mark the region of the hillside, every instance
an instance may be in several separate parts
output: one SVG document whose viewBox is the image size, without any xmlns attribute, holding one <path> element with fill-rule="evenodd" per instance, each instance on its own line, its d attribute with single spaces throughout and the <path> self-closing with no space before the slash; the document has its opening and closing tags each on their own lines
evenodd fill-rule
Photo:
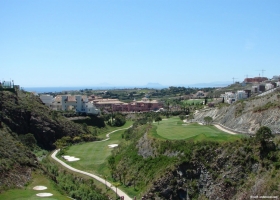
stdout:
<svg viewBox="0 0 280 200">
<path fill-rule="evenodd" d="M 37 145 L 44 149 L 54 149 L 53 143 L 58 139 L 64 136 L 71 136 L 78 135 L 83 133 L 81 126 L 74 123 L 59 115 L 52 111 L 42 104 L 39 98 L 30 93 L 20 91 L 16 92 L 6 91 L 0 91 L 0 153 L 0 192 L 7 189 L 15 187 L 22 187 L 30 181 L 31 177 L 31 172 L 35 169 L 39 167 L 36 157 L 32 152 L 32 151 Z"/>
<path fill-rule="evenodd" d="M 245 138 L 230 142 L 215 142 L 207 141 L 195 142 L 188 140 L 179 140 L 171 141 L 159 139 L 152 137 L 150 133 L 153 126 L 149 125 L 143 125 L 141 126 L 135 126 L 124 134 L 130 135 L 125 142 L 120 144 L 120 148 L 114 151 L 112 156 L 109 158 L 108 163 L 113 178 L 127 187 L 135 190 L 139 194 L 138 198 L 159 200 L 170 199 L 178 200 L 195 199 L 249 199 L 253 195 L 261 195 L 280 196 L 280 184 L 280 141 L 278 137 L 272 142 L 268 142 L 263 145 L 258 141 L 253 138 Z"/>
<path fill-rule="evenodd" d="M 64 136 L 74 136 L 83 133 L 83 131 L 80 126 L 70 121 L 66 117 L 60 116 L 58 112 L 53 111 L 42 104 L 41 100 L 37 97 L 30 93 L 19 91 L 15 93 L 6 91 L 1 91 L 0 106 L 2 126 L 11 132 L 13 132 L 19 135 L 30 133 L 34 135 L 37 142 L 40 147 L 47 149 L 54 149 L 53 143 L 58 139 Z"/>
<path fill-rule="evenodd" d="M 124 134 L 125 141 L 119 145 L 119 149 L 113 151 L 113 155 L 108 159 L 108 166 L 111 170 L 111 174 L 114 179 L 129 188 L 133 188 L 140 197 L 157 200 L 172 199 L 250 199 L 250 196 L 280 196 L 280 137 L 277 136 L 273 139 L 262 142 L 254 137 L 246 137 L 233 141 L 225 142 L 205 141 L 179 140 L 168 140 L 154 137 L 153 134 L 155 125 L 140 125 L 136 123 L 131 129 L 127 130 Z M 280 98 L 279 91 L 265 96 L 252 98 L 245 101 L 241 101 L 231 105 L 223 104 L 218 107 L 199 111 L 195 116 L 195 121 L 202 122 L 205 116 L 209 116 L 213 117 L 214 121 L 223 125 L 236 131 L 254 134 L 262 126 L 267 126 L 275 133 L 279 132 L 279 118 L 280 114 L 279 99 Z"/>
<path fill-rule="evenodd" d="M 209 116 L 213 118 L 214 122 L 221 124 L 227 127 L 236 131 L 247 133 L 254 134 L 260 126 L 267 126 L 271 129 L 273 133 L 280 133 L 280 91 L 279 90 L 267 95 L 259 97 L 255 97 L 247 99 L 248 100 L 238 101 L 231 105 L 225 104 L 220 107 L 213 108 L 201 110 L 195 114 L 195 121 L 202 122 L 205 116 Z"/>
</svg>

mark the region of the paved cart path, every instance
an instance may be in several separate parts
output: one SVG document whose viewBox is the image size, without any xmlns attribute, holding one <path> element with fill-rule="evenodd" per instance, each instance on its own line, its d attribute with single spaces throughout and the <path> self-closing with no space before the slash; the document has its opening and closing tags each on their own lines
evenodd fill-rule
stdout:
<svg viewBox="0 0 280 200">
<path fill-rule="evenodd" d="M 91 177 L 106 185 L 110 188 L 116 193 L 117 190 L 117 196 L 123 196 L 124 198 L 124 200 L 132 200 L 125 192 L 118 188 L 117 188 L 111 184 L 111 183 L 100 177 L 94 174 L 90 173 L 80 170 L 77 169 L 70 166 L 61 160 L 56 157 L 56 154 L 60 151 L 58 150 L 60 149 L 56 150 L 52 153 L 51 158 L 58 162 L 65 167 L 72 171 L 80 173 Z M 113 133 L 117 131 L 127 129 L 131 127 L 130 125 L 130 127 L 122 129 L 119 129 L 111 132 L 107 134 L 106 135 L 107 138 L 106 139 L 101 141 L 96 141 L 99 142 L 106 141 L 110 139 L 109 137 L 111 133 Z"/>
</svg>

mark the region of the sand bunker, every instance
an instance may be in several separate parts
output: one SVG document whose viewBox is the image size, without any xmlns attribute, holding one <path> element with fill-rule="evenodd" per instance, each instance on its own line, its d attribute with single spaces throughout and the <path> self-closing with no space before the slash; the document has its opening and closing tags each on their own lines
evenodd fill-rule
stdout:
<svg viewBox="0 0 280 200">
<path fill-rule="evenodd" d="M 32 188 L 34 189 L 32 190 L 46 190 L 48 188 L 44 186 L 36 186 Z"/>
<path fill-rule="evenodd" d="M 118 144 L 110 144 L 112 145 L 108 145 L 109 147 L 110 148 L 114 148 L 118 146 Z"/>
<path fill-rule="evenodd" d="M 46 197 L 53 196 L 53 194 L 51 193 L 39 193 L 35 195 L 41 197 Z"/>
<path fill-rule="evenodd" d="M 66 160 L 70 162 L 75 161 L 81 160 L 79 159 L 81 158 L 77 158 L 73 156 L 69 156 L 67 155 L 65 156 L 61 156 Z"/>
</svg>

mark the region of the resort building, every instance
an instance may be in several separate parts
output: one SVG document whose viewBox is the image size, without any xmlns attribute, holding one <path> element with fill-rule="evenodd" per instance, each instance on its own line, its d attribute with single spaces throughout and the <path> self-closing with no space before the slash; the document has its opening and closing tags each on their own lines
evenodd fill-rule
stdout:
<svg viewBox="0 0 280 200">
<path fill-rule="evenodd" d="M 225 94 L 222 94 L 221 97 L 223 97 L 225 102 L 229 103 L 230 104 L 235 102 L 236 101 L 248 98 L 248 97 L 250 94 L 250 92 L 248 91 L 242 90 L 237 91 L 236 93 L 232 92 L 225 92 Z"/>
<path fill-rule="evenodd" d="M 43 103 L 47 106 L 51 108 L 52 108 L 52 105 L 54 101 L 54 97 L 50 95 L 40 95 L 40 98 Z"/>
<path fill-rule="evenodd" d="M 268 78 L 264 77 L 256 77 L 252 78 L 245 78 L 244 81 L 246 83 L 258 83 L 268 80 Z"/>
<path fill-rule="evenodd" d="M 248 98 L 248 94 L 243 90 L 239 90 L 238 92 L 237 90 L 236 96 L 236 100 L 239 100 Z"/>
<path fill-rule="evenodd" d="M 274 88 L 274 85 L 271 83 L 267 83 L 265 84 L 265 88 L 266 92 L 268 90 L 270 90 Z"/>
<path fill-rule="evenodd" d="M 66 95 L 57 96 L 54 98 L 50 95 L 41 95 L 40 98 L 45 105 L 53 109 L 54 110 L 60 110 L 64 111 L 69 110 L 73 110 L 78 113 L 82 113 L 93 114 L 97 115 L 100 114 L 100 110 L 96 108 L 92 102 L 89 102 L 87 96 L 75 95 L 76 96 Z"/>
<path fill-rule="evenodd" d="M 97 99 L 93 100 L 93 102 L 96 106 L 96 107 L 100 109 L 104 109 L 108 111 L 119 112 L 141 112 L 154 111 L 158 110 L 163 107 L 162 104 L 155 100 L 149 100 L 149 99 L 145 97 L 140 101 L 136 101 L 134 100 L 133 102 L 127 103 L 122 102 L 117 99 Z"/>
</svg>

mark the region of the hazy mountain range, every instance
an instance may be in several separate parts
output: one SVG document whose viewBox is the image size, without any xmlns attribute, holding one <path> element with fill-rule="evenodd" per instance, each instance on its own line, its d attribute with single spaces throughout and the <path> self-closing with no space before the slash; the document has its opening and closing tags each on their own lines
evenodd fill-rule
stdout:
<svg viewBox="0 0 280 200">
<path fill-rule="evenodd" d="M 209 87 L 224 87 L 232 83 L 230 82 L 212 82 L 210 83 L 202 83 L 192 84 L 186 85 L 188 84 L 168 85 L 163 85 L 159 83 L 148 83 L 145 85 L 139 86 L 134 85 L 128 86 L 117 86 L 107 83 L 103 83 L 93 86 L 87 86 L 59 87 L 23 87 L 23 89 L 27 91 L 40 93 L 55 92 L 68 91 L 72 90 L 91 89 L 97 90 L 112 89 L 116 89 L 135 88 L 149 88 L 160 89 L 167 88 L 171 86 L 178 87 L 194 87 L 198 88 Z"/>
</svg>

